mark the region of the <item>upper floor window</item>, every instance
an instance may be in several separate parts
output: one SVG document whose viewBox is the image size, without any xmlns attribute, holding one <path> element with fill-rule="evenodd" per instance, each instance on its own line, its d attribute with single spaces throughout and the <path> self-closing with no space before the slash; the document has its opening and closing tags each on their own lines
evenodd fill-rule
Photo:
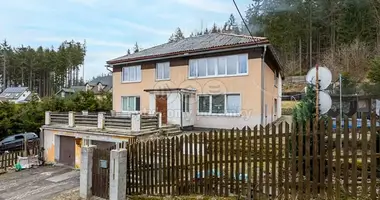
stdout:
<svg viewBox="0 0 380 200">
<path fill-rule="evenodd" d="M 137 82 L 141 81 L 141 66 L 139 65 L 137 66 L 133 66 L 123 67 L 122 70 L 122 82 Z"/>
<path fill-rule="evenodd" d="M 189 62 L 189 78 L 204 77 L 227 76 L 248 74 L 248 54 L 238 54 L 240 55 L 223 56 L 198 59 L 191 59 Z"/>
<path fill-rule="evenodd" d="M 170 79 L 170 64 L 169 62 L 166 62 L 162 63 L 157 63 L 156 66 L 156 80 L 166 80 Z"/>
</svg>

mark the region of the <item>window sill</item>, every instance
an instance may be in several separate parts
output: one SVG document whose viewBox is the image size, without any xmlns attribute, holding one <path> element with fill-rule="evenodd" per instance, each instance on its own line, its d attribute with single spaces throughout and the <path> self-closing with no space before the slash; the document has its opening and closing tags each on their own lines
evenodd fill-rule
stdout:
<svg viewBox="0 0 380 200">
<path fill-rule="evenodd" d="M 164 81 L 170 81 L 172 79 L 169 78 L 167 79 L 158 79 L 154 80 L 157 82 Z"/>
<path fill-rule="evenodd" d="M 218 75 L 210 76 L 194 77 L 188 77 L 188 79 L 200 79 L 215 78 L 220 78 L 235 77 L 247 76 L 250 74 L 246 73 L 241 74 L 227 75 Z"/>
<path fill-rule="evenodd" d="M 226 117 L 241 117 L 241 114 L 239 113 L 219 113 L 221 114 L 213 113 L 197 113 L 197 116 L 211 116 Z"/>
<path fill-rule="evenodd" d="M 141 79 L 140 81 L 123 81 L 120 83 L 124 84 L 135 83 L 141 83 Z"/>
</svg>

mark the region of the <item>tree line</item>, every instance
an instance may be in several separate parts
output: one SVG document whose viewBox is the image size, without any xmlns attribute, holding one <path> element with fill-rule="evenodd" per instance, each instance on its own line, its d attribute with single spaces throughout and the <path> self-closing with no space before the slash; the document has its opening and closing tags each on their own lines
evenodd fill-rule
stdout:
<svg viewBox="0 0 380 200">
<path fill-rule="evenodd" d="M 9 102 L 4 102 L 0 103 L 0 139 L 9 135 L 26 132 L 32 132 L 39 133 L 39 129 L 44 123 L 45 111 L 60 112 L 64 112 L 73 111 L 80 112 L 84 110 L 91 112 L 109 111 L 112 110 L 112 93 L 104 93 L 103 98 L 97 98 L 91 90 L 87 92 L 80 92 L 65 98 L 55 96 L 44 98 L 40 103 L 35 96 L 34 96 L 30 102 L 22 104 L 16 104 Z"/>
<path fill-rule="evenodd" d="M 65 41 L 57 48 L 52 47 L 48 48 L 40 46 L 36 48 L 25 46 L 14 47 L 8 44 L 5 40 L 0 46 L 0 50 L 1 68 L 0 72 L 1 76 L 2 89 L 13 86 L 23 86 L 28 87 L 33 91 L 37 92 L 41 97 L 48 96 L 53 94 L 63 87 L 69 87 L 73 85 L 80 85 L 84 83 L 83 78 L 80 78 L 79 69 L 83 66 L 86 53 L 86 47 L 85 42 L 83 43 L 72 41 Z"/>
</svg>

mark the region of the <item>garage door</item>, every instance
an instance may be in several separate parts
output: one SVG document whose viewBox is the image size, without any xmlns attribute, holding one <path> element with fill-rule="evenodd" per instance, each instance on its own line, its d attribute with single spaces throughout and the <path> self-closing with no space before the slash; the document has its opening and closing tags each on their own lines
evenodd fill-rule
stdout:
<svg viewBox="0 0 380 200">
<path fill-rule="evenodd" d="M 60 151 L 59 162 L 66 165 L 75 167 L 74 166 L 75 164 L 75 138 L 73 137 L 60 136 Z"/>
</svg>

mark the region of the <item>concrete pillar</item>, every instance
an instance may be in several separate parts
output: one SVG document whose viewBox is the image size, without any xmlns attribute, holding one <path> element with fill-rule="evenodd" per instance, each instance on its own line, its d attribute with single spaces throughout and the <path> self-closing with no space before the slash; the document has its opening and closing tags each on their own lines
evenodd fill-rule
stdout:
<svg viewBox="0 0 380 200">
<path fill-rule="evenodd" d="M 45 125 L 50 125 L 51 123 L 51 111 L 46 111 L 45 114 Z"/>
<path fill-rule="evenodd" d="M 110 156 L 110 181 L 109 196 L 110 200 L 125 200 L 126 194 L 126 181 L 127 183 L 126 177 L 127 169 L 126 165 L 127 161 L 127 150 L 125 149 L 122 149 L 118 150 L 112 150 Z"/>
<path fill-rule="evenodd" d="M 158 128 L 161 128 L 162 126 L 162 113 L 160 112 L 157 113 L 158 121 Z"/>
<path fill-rule="evenodd" d="M 115 110 L 111 110 L 110 113 L 112 117 L 115 117 L 116 115 L 116 111 Z"/>
<path fill-rule="evenodd" d="M 141 123 L 141 115 L 139 114 L 132 114 L 131 117 L 131 130 L 134 131 L 140 131 Z"/>
<path fill-rule="evenodd" d="M 90 199 L 92 195 L 91 186 L 92 188 L 92 178 L 93 158 L 93 154 L 94 150 L 96 147 L 95 145 L 91 145 L 89 146 L 83 146 L 81 149 L 81 157 L 80 178 L 80 197 L 84 199 Z"/>
<path fill-rule="evenodd" d="M 68 123 L 69 127 L 74 127 L 75 125 L 75 112 L 71 111 L 70 110 L 68 117 Z"/>
<path fill-rule="evenodd" d="M 82 115 L 86 115 L 87 116 L 88 115 L 88 111 L 87 110 L 83 110 L 82 113 Z"/>
<path fill-rule="evenodd" d="M 105 127 L 105 113 L 103 112 L 99 112 L 98 115 L 98 129 L 104 129 Z"/>
</svg>

